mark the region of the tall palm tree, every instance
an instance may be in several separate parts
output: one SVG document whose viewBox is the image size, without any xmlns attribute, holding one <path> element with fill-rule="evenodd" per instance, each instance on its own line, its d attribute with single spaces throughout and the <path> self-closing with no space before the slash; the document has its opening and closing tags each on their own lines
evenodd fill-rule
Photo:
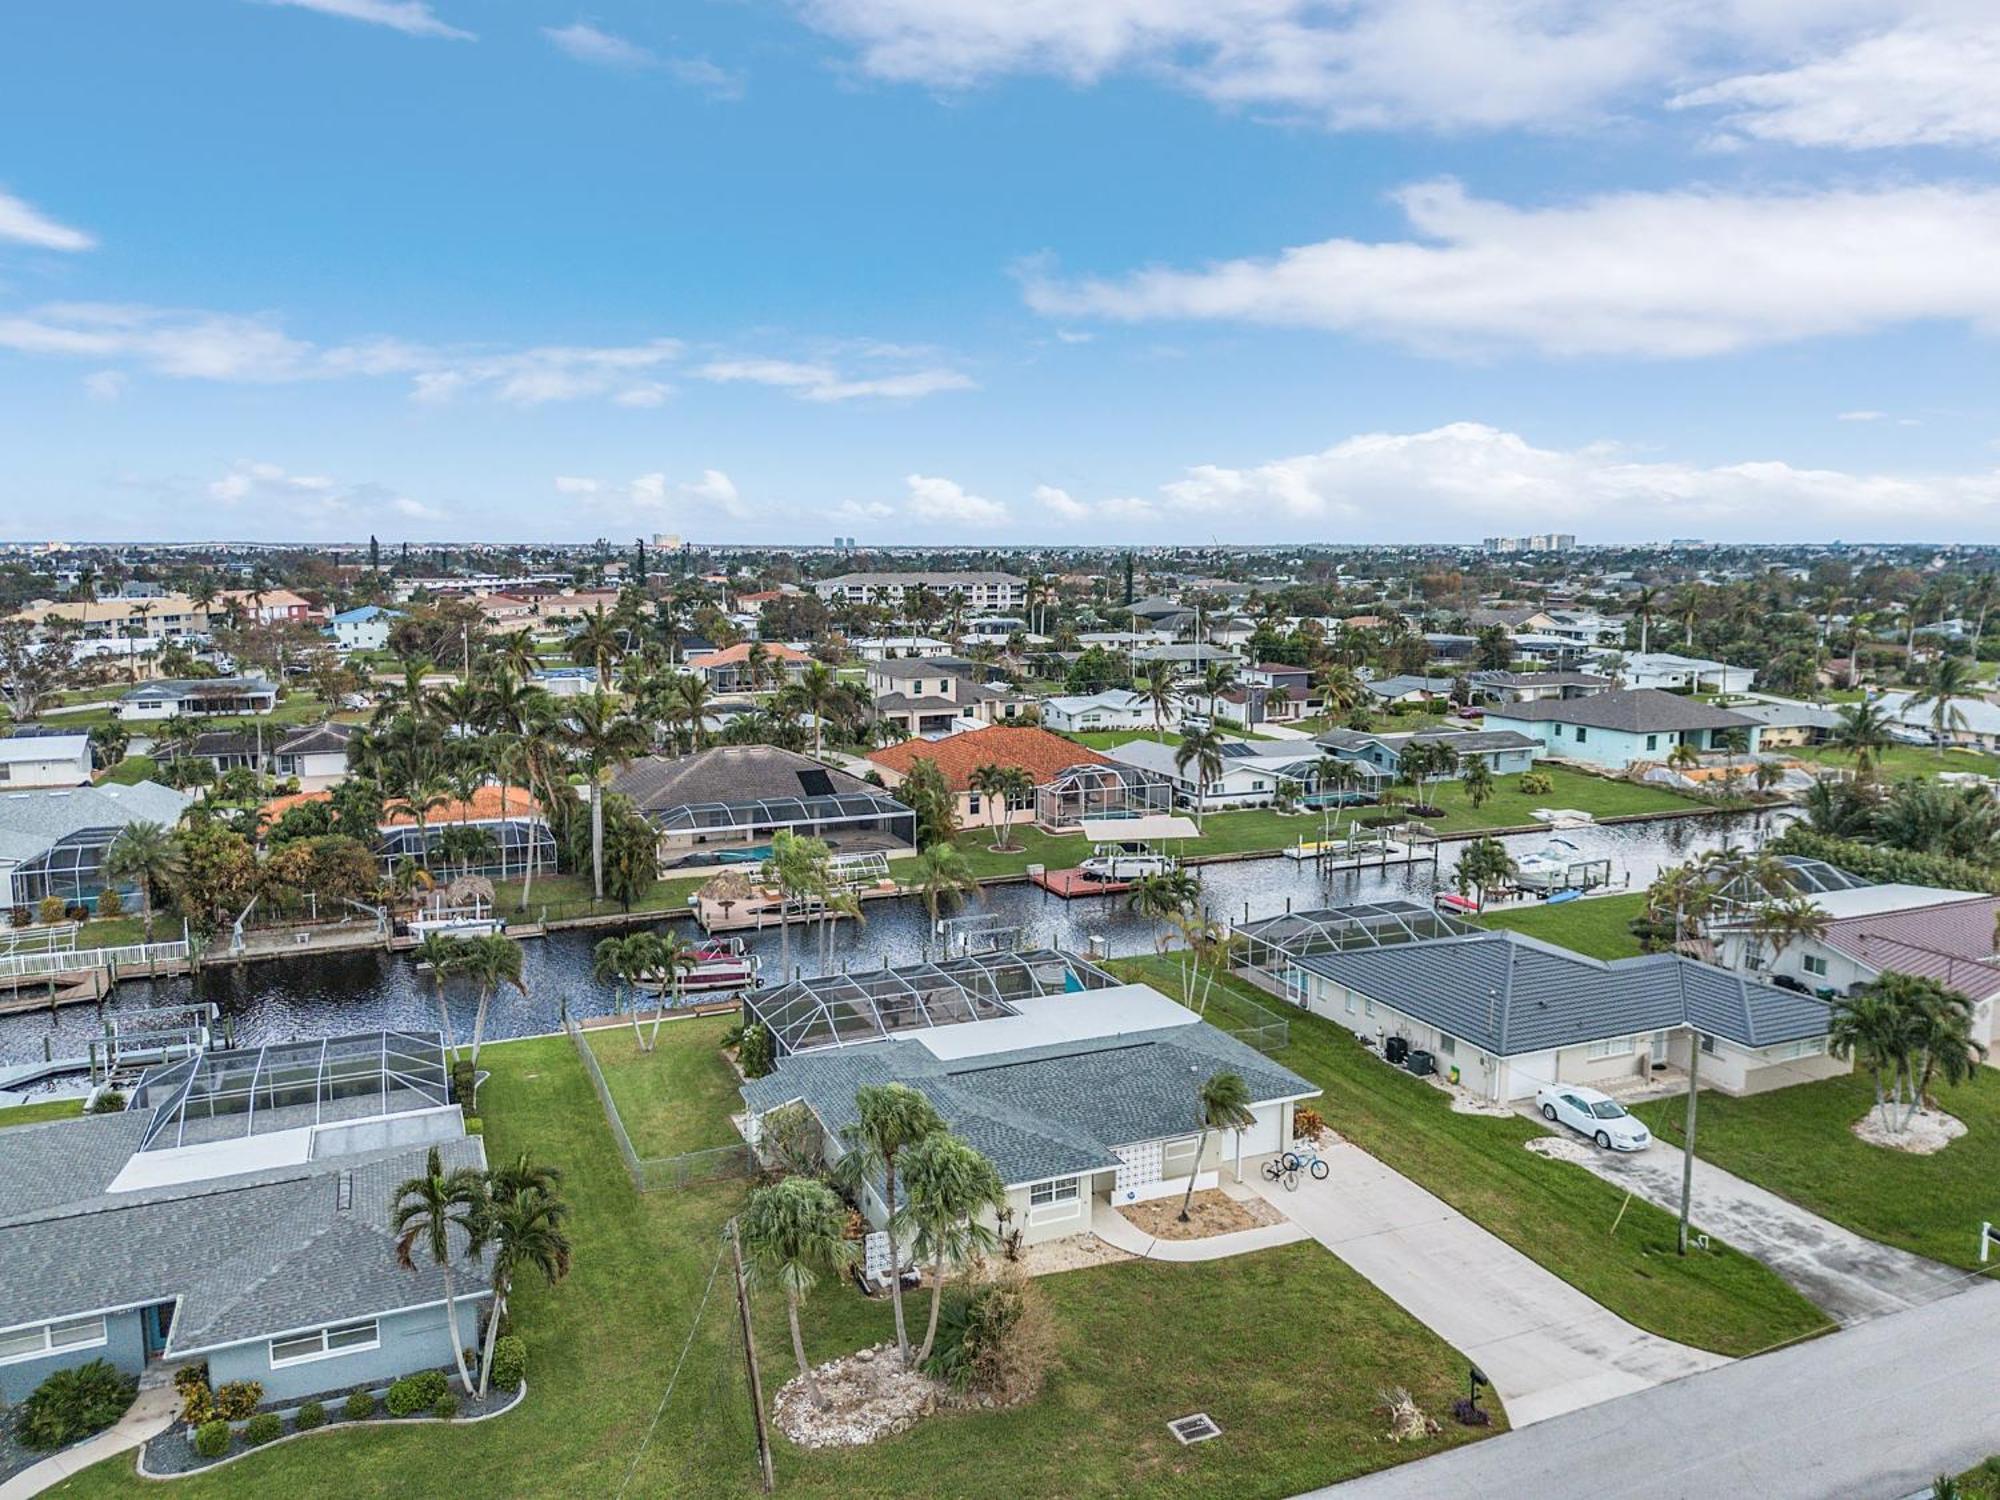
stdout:
<svg viewBox="0 0 2000 1500">
<path fill-rule="evenodd" d="M 1639 588 L 1633 599 L 1633 610 L 1640 627 L 1640 639 L 1639 650 L 1642 655 L 1649 653 L 1650 627 L 1661 602 L 1661 592 L 1656 588 L 1648 586 Z"/>
<path fill-rule="evenodd" d="M 1153 663 L 1139 690 L 1140 699 L 1151 709 L 1156 724 L 1156 740 L 1164 744 L 1164 727 L 1166 720 L 1174 714 L 1182 695 L 1179 675 L 1168 663 Z"/>
<path fill-rule="evenodd" d="M 1220 661 L 1210 665 L 1203 674 L 1199 690 L 1207 700 L 1209 719 L 1212 727 L 1216 721 L 1220 697 L 1237 686 L 1238 678 L 1236 666 L 1232 662 Z M 1248 728 L 1248 716 L 1246 708 L 1244 728 Z"/>
<path fill-rule="evenodd" d="M 601 604 L 587 614 L 568 638 L 567 648 L 571 657 L 578 665 L 595 669 L 601 693 L 611 689 L 613 667 L 624 648 L 622 636 L 616 621 L 611 618 Z"/>
<path fill-rule="evenodd" d="M 687 742 L 692 750 L 704 749 L 708 740 L 705 725 L 710 695 L 710 689 L 706 678 L 698 674 L 686 674 L 679 678 L 674 688 L 674 703 L 678 710 L 680 721 L 686 726 Z"/>
<path fill-rule="evenodd" d="M 1221 1071 L 1206 1077 L 1196 1088 L 1196 1102 L 1199 1130 L 1187 1187 L 1178 1220 L 1185 1223 L 1189 1221 L 1192 1195 L 1198 1178 L 1207 1135 L 1213 1130 L 1241 1130 L 1254 1123 L 1248 1087 L 1241 1075 L 1232 1071 Z"/>
<path fill-rule="evenodd" d="M 911 863 L 908 885 L 915 888 L 924 900 L 933 932 L 936 927 L 941 906 L 967 895 L 977 895 L 981 889 L 965 853 L 955 845 L 941 842 L 928 845 Z"/>
<path fill-rule="evenodd" d="M 802 669 L 793 686 L 799 706 L 812 715 L 814 722 L 813 753 L 816 759 L 822 755 L 824 720 L 831 706 L 840 695 L 841 685 L 832 670 L 824 663 L 816 661 Z"/>
<path fill-rule="evenodd" d="M 824 895 L 828 885 L 830 850 L 824 841 L 781 828 L 772 836 L 770 855 L 764 863 L 764 872 L 778 888 L 780 903 L 781 949 L 781 983 L 791 983 L 790 947 L 792 903 Z"/>
<path fill-rule="evenodd" d="M 603 791 L 607 774 L 645 753 L 648 747 L 646 732 L 637 720 L 621 713 L 608 692 L 575 698 L 567 721 L 562 725 L 562 737 L 574 756 L 582 762 L 589 789 L 593 889 L 594 901 L 604 900 L 603 859 L 604 846 Z"/>
<path fill-rule="evenodd" d="M 1197 827 L 1201 828 L 1209 785 L 1223 775 L 1225 765 L 1224 750 L 1228 742 L 1211 721 L 1207 727 L 1185 731 L 1173 757 L 1176 767 L 1185 777 L 1191 764 L 1195 770 Z"/>
<path fill-rule="evenodd" d="M 490 638 L 487 644 L 487 658 L 496 671 L 511 676 L 518 682 L 525 682 L 531 677 L 539 663 L 531 631 L 524 629 Z"/>
<path fill-rule="evenodd" d="M 1828 1034 L 1828 1050 L 1833 1057 L 1844 1060 L 1851 1058 L 1871 1073 L 1878 1112 L 1886 1130 L 1896 1129 L 1896 1116 L 1890 1091 L 1892 1084 L 1899 1098 L 1903 1068 L 1908 1054 L 1906 1016 L 1896 1001 L 1871 986 L 1833 1003 Z"/>
<path fill-rule="evenodd" d="M 792 1176 L 752 1192 L 737 1225 L 751 1280 L 761 1284 L 775 1284 L 783 1290 L 795 1358 L 810 1401 L 824 1409 L 825 1399 L 806 1359 L 799 1316 L 800 1307 L 822 1275 L 839 1275 L 857 1258 L 857 1246 L 846 1237 L 847 1210 L 836 1193 L 823 1182 L 806 1176 Z"/>
<path fill-rule="evenodd" d="M 653 1020 L 646 1051 L 656 1049 L 658 1034 L 669 1000 L 676 1009 L 679 1004 L 682 980 L 697 966 L 697 948 L 670 928 L 653 935 L 653 967 L 647 972 L 660 982 Z"/>
<path fill-rule="evenodd" d="M 482 1399 L 487 1392 L 498 1334 L 516 1277 L 537 1273 L 550 1287 L 560 1283 L 569 1273 L 573 1248 L 563 1227 L 569 1213 L 568 1204 L 536 1181 L 524 1186 L 514 1185 L 514 1174 L 502 1171 L 488 1174 L 485 1232 L 492 1249 L 492 1296 L 481 1355 L 477 1390 Z M 520 1175 L 547 1180 L 555 1175 L 553 1169 L 529 1168 L 525 1154 L 520 1160 Z"/>
<path fill-rule="evenodd" d="M 155 914 L 159 900 L 185 871 L 185 859 L 179 842 L 165 825 L 149 820 L 138 820 L 125 826 L 108 847 L 102 860 L 102 876 L 109 881 L 130 881 L 139 888 L 143 901 L 144 941 L 151 942 Z"/>
<path fill-rule="evenodd" d="M 1486 891 L 1510 882 L 1518 872 L 1515 863 L 1498 839 L 1485 837 L 1473 841 L 1462 851 L 1454 871 L 1454 882 L 1461 894 L 1476 890 L 1482 908 Z"/>
<path fill-rule="evenodd" d="M 1943 758 L 1949 736 L 1954 732 L 1964 732 L 1968 721 L 1957 700 L 1977 694 L 1975 672 L 1970 661 L 1963 657 L 1944 655 L 1937 658 L 1931 665 L 1920 687 L 1907 701 L 1906 711 L 1929 706 L 1928 717 L 1938 757 Z"/>
<path fill-rule="evenodd" d="M 528 992 L 523 977 L 523 958 L 521 945 L 515 940 L 494 932 L 489 935 L 460 940 L 466 945 L 462 970 L 478 984 L 479 997 L 471 1046 L 471 1063 L 476 1067 L 483 1039 L 491 999 L 502 985 L 510 985 L 525 997 Z"/>
<path fill-rule="evenodd" d="M 593 978 L 600 982 L 612 984 L 627 1002 L 619 1007 L 628 1015 L 637 1048 L 643 1052 L 651 1049 L 640 1031 L 636 987 L 638 980 L 651 971 L 658 956 L 655 945 L 658 941 L 651 933 L 641 933 L 607 937 L 598 942 L 593 950 Z"/>
<path fill-rule="evenodd" d="M 1888 717 L 1879 706 L 1868 701 L 1844 706 L 1837 711 L 1837 722 L 1830 732 L 1828 742 L 1830 746 L 1853 757 L 1857 777 L 1865 781 L 1873 777 L 1881 754 L 1893 744 Z"/>
<path fill-rule="evenodd" d="M 428 964 L 436 994 L 442 1039 L 456 1061 L 458 1049 L 445 998 L 447 982 L 462 966 L 466 953 L 463 941 L 437 931 L 430 931 L 411 951 L 411 956 L 420 968 Z"/>
<path fill-rule="evenodd" d="M 947 1265 L 960 1266 L 996 1247 L 997 1236 L 981 1215 L 1002 1213 L 1006 1205 L 1005 1186 L 989 1158 L 961 1138 L 941 1130 L 910 1146 L 904 1158 L 906 1202 L 899 1216 L 899 1231 L 911 1235 L 913 1255 L 932 1262 L 932 1291 L 925 1335 L 910 1364 L 921 1369 L 929 1359 L 935 1342 Z"/>
<path fill-rule="evenodd" d="M 976 768 L 970 779 L 970 787 L 984 796 L 997 813 L 996 840 L 990 847 L 996 853 L 1009 847 L 1009 836 L 1016 803 L 1034 795 L 1035 784 L 1032 776 L 1025 768 L 1017 765 L 986 764 Z"/>
<path fill-rule="evenodd" d="M 906 1084 L 894 1083 L 858 1087 L 854 1100 L 855 1122 L 841 1133 L 845 1152 L 836 1165 L 836 1179 L 857 1194 L 880 1178 L 890 1261 L 890 1277 L 893 1314 L 899 1356 L 905 1369 L 911 1364 L 902 1297 L 900 1237 L 902 1228 L 897 1191 L 899 1162 L 905 1152 L 946 1129 L 945 1123 L 927 1096 Z"/>
<path fill-rule="evenodd" d="M 464 1343 L 460 1334 L 453 1265 L 461 1257 L 476 1259 L 485 1246 L 485 1186 L 482 1174 L 468 1167 L 445 1172 L 439 1148 L 433 1145 L 428 1152 L 424 1174 L 404 1181 L 393 1195 L 391 1231 L 394 1236 L 398 1263 L 405 1269 L 416 1271 L 418 1249 L 442 1272 L 445 1309 L 454 1358 L 463 1391 L 470 1395 L 475 1387 L 465 1361 Z"/>
<path fill-rule="evenodd" d="M 1143 874 L 1134 883 L 1128 901 L 1129 909 L 1153 922 L 1155 950 L 1164 952 L 1165 940 L 1161 925 L 1192 911 L 1200 896 L 1200 887 L 1194 876 L 1183 868 Z"/>
</svg>

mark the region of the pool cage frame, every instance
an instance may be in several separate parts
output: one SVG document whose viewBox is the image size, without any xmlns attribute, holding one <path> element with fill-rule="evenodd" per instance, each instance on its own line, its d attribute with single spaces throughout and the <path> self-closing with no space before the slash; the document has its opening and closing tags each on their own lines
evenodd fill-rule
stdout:
<svg viewBox="0 0 2000 1500">
<path fill-rule="evenodd" d="M 1077 990 L 1116 987 L 1121 981 L 1072 955 L 1046 948 L 1027 951 L 968 952 L 933 962 L 803 979 L 773 990 L 747 992 L 743 998 L 744 1023 L 765 1025 L 771 1035 L 774 1056 L 868 1043 L 943 1026 L 1017 1015 L 1016 1001 Z"/>
<path fill-rule="evenodd" d="M 1411 901 L 1391 900 L 1297 910 L 1232 925 L 1234 965 L 1263 988 L 1303 1005 L 1305 980 L 1295 961 L 1304 956 L 1470 935 L 1486 930 L 1431 906 Z"/>
<path fill-rule="evenodd" d="M 145 1074 L 133 1096 L 130 1107 L 157 1109 L 139 1145 L 142 1152 L 246 1138 L 279 1131 L 346 1123 L 450 1104 L 449 1070 L 440 1033 L 384 1030 L 340 1037 L 274 1043 L 248 1048 L 208 1051 Z M 399 1092 L 411 1097 L 391 1102 Z"/>
<path fill-rule="evenodd" d="M 852 830 L 880 832 L 899 839 L 914 848 L 917 817 L 911 808 L 885 793 L 848 791 L 780 798 L 690 802 L 647 814 L 663 845 L 672 849 L 697 848 L 707 843 L 754 844 L 781 830 L 817 837 Z"/>
<path fill-rule="evenodd" d="M 1063 769 L 1036 790 L 1035 822 L 1047 832 L 1077 831 L 1086 818 L 1137 816 L 1173 811 L 1174 793 L 1171 782 L 1156 773 L 1121 763 L 1079 763 Z"/>
</svg>

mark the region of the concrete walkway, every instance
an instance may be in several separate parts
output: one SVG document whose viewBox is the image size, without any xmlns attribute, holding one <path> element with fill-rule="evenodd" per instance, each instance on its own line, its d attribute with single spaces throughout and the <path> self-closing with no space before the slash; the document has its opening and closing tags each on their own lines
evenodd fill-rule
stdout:
<svg viewBox="0 0 2000 1500">
<path fill-rule="evenodd" d="M 1963 1292 L 1971 1283 L 1957 1270 L 1864 1238 L 1696 1156 L 1692 1216 L 1695 1225 L 1765 1263 L 1842 1324 L 1850 1325 Z M 1592 1150 L 1587 1170 L 1678 1214 L 1685 1155 L 1680 1149 L 1658 1140 L 1644 1152 L 1629 1155 Z"/>
<path fill-rule="evenodd" d="M 1341 1143 L 1323 1151 L 1331 1170 L 1328 1181 L 1302 1180 L 1296 1192 L 1258 1178 L 1257 1189 L 1344 1261 L 1480 1367 L 1501 1394 L 1513 1426 L 1520 1427 L 1728 1363 L 1724 1357 L 1657 1337 L 1626 1322 L 1431 1194 L 1356 1147 Z M 1490 1494 L 1528 1493 L 1499 1487 Z"/>
<path fill-rule="evenodd" d="M 135 1449 L 170 1426 L 178 1413 L 178 1397 L 170 1384 L 141 1390 L 134 1404 L 117 1424 L 83 1443 L 47 1458 L 0 1484 L 0 1500 L 25 1500 L 57 1485 L 82 1470 L 115 1455 Z"/>
<path fill-rule="evenodd" d="M 1215 1260 L 1305 1240 L 1312 1237 L 1306 1229 L 1287 1219 L 1278 1223 L 1194 1240 L 1159 1239 L 1143 1231 L 1107 1202 L 1093 1200 L 1092 1234 L 1114 1247 L 1141 1258 L 1174 1262 L 1195 1262 Z"/>
<path fill-rule="evenodd" d="M 2000 1449 L 2000 1285 L 1980 1284 L 1961 1296 L 1892 1314 L 1836 1333 L 1423 1460 L 1314 1492 L 1312 1500 L 1491 1500 L 1495 1497 L 1615 1496 L 1619 1500 L 1830 1500 L 1891 1500 L 1927 1491 L 1934 1475 L 1964 1471 Z"/>
</svg>

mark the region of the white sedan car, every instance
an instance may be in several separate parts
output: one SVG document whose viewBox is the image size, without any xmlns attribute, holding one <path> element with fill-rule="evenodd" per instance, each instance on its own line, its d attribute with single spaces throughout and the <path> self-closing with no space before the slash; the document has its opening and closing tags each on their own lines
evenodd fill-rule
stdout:
<svg viewBox="0 0 2000 1500">
<path fill-rule="evenodd" d="M 1547 1085 L 1539 1089 L 1536 1096 L 1541 1113 L 1548 1120 L 1566 1125 L 1592 1140 L 1601 1148 L 1632 1152 L 1646 1149 L 1653 1139 L 1646 1127 L 1617 1102 L 1601 1091 L 1577 1085 Z"/>
</svg>

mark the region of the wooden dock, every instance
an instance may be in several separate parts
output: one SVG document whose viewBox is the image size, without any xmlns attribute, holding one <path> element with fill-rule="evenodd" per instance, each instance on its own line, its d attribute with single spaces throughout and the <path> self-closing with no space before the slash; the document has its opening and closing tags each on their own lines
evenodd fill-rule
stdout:
<svg viewBox="0 0 2000 1500">
<path fill-rule="evenodd" d="M 1079 868 L 1041 870 L 1030 873 L 1027 878 L 1033 884 L 1066 900 L 1129 893 L 1138 883 L 1133 880 L 1106 880 L 1098 878 Z"/>
</svg>

